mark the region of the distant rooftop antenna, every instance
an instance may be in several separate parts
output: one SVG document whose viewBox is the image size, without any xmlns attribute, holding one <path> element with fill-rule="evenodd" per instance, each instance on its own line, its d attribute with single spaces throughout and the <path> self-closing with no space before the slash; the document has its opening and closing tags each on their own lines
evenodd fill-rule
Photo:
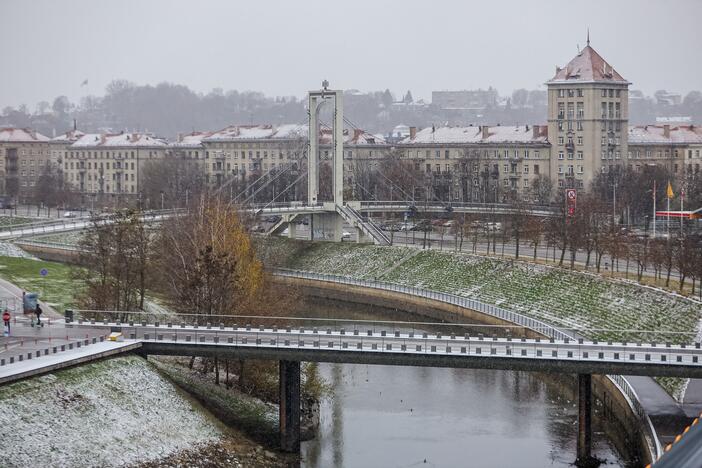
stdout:
<svg viewBox="0 0 702 468">
<path fill-rule="evenodd" d="M 590 44 L 590 40 L 589 28 L 589 26 L 587 29 L 587 46 L 591 45 Z"/>
</svg>

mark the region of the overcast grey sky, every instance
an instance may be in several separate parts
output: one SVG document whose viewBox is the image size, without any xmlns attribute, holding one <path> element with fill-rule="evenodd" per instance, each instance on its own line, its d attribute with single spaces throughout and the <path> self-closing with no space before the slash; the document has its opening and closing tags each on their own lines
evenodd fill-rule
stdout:
<svg viewBox="0 0 702 468">
<path fill-rule="evenodd" d="M 536 88 L 553 75 L 556 65 L 564 65 L 576 54 L 576 45 L 584 46 L 587 26 L 591 32 L 592 46 L 636 88 L 650 94 L 662 88 L 683 93 L 702 88 L 702 0 L 592 0 L 576 2 L 559 0 L 484 0 L 480 1 L 440 0 L 355 0 L 348 2 L 309 0 L 232 1 L 136 0 L 107 1 L 95 0 L 0 0 L 0 40 L 2 59 L 0 69 L 0 107 L 27 103 L 33 110 L 35 102 L 64 94 L 74 101 L 88 93 L 102 96 L 106 84 L 119 77 L 142 85 L 167 81 L 186 85 L 203 93 L 215 88 L 264 91 L 267 95 L 304 95 L 307 89 L 317 88 L 324 77 L 336 88 L 369 91 L 390 88 L 396 95 L 410 89 L 415 98 L 430 98 L 432 90 L 483 88 L 493 85 L 504 95 L 517 88 Z M 88 86 L 79 86 L 87 78 Z"/>
</svg>

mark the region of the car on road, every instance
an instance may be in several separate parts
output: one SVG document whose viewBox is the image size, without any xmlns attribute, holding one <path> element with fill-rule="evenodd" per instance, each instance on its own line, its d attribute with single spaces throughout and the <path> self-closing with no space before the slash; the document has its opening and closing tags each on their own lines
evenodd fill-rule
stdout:
<svg viewBox="0 0 702 468">
<path fill-rule="evenodd" d="M 66 211 L 63 215 L 64 218 L 74 218 L 76 217 L 76 213 L 71 211 Z"/>
<path fill-rule="evenodd" d="M 341 239 L 342 241 L 347 240 L 351 240 L 351 236 L 350 232 L 346 231 L 342 231 Z"/>
</svg>

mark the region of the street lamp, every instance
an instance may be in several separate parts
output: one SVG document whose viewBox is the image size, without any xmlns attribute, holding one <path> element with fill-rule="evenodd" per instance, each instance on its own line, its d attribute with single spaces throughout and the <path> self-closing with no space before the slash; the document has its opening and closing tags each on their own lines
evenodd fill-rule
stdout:
<svg viewBox="0 0 702 468">
<path fill-rule="evenodd" d="M 161 201 L 161 210 L 164 210 L 164 194 L 163 190 L 160 191 Z"/>
</svg>

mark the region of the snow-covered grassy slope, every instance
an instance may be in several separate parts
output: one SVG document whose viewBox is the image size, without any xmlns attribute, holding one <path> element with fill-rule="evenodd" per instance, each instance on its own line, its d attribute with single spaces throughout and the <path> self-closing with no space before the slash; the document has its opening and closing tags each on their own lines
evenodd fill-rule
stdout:
<svg viewBox="0 0 702 468">
<path fill-rule="evenodd" d="M 121 357 L 71 369 L 21 382 L 0 388 L 0 423 L 4 440 L 0 465 L 9 467 L 48 466 L 91 466 L 98 467 L 125 466 L 139 462 L 157 459 L 197 445 L 211 442 L 221 438 L 220 427 L 197 409 L 143 359 L 136 357 Z"/>
<path fill-rule="evenodd" d="M 493 304 L 537 318 L 562 327 L 586 330 L 583 334 L 595 339 L 691 342 L 698 330 L 698 324 L 702 316 L 702 305 L 698 302 L 659 290 L 591 274 L 532 264 L 452 252 L 420 251 L 408 248 L 365 245 L 322 243 L 313 244 L 276 240 L 275 247 L 278 265 L 289 268 L 361 278 L 369 278 L 447 292 Z M 649 330 L 653 333 L 641 333 L 634 330 Z M 292 254 L 285 256 L 286 247 Z"/>
</svg>

